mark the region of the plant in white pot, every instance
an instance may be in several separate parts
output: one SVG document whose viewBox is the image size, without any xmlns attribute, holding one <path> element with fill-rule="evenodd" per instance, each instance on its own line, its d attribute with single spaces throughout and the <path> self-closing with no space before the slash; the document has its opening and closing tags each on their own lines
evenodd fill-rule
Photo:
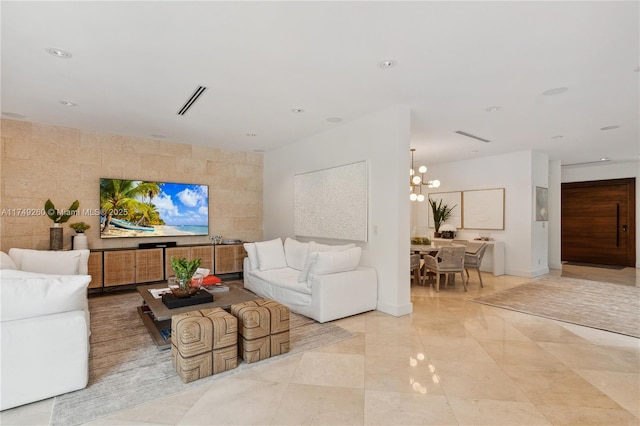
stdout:
<svg viewBox="0 0 640 426">
<path fill-rule="evenodd" d="M 446 204 L 443 205 L 443 200 L 441 199 L 437 204 L 435 200 L 429 199 L 429 203 L 431 207 L 434 221 L 434 225 L 435 229 L 434 237 L 436 238 L 440 237 L 440 228 L 442 224 L 448 220 L 451 216 L 453 208 L 457 205 L 450 207 Z"/>
<path fill-rule="evenodd" d="M 62 250 L 63 246 L 63 231 L 60 225 L 68 221 L 72 216 L 76 214 L 79 206 L 79 201 L 75 200 L 67 210 L 61 211 L 57 210 L 49 198 L 45 203 L 44 208 L 47 215 L 53 222 L 53 226 L 50 230 L 50 250 Z"/>
<path fill-rule="evenodd" d="M 87 238 L 84 232 L 90 228 L 90 226 L 84 222 L 76 222 L 78 223 L 73 223 L 69 225 L 76 233 L 76 234 L 73 240 L 73 249 L 75 250 L 88 249 L 88 245 Z"/>
</svg>

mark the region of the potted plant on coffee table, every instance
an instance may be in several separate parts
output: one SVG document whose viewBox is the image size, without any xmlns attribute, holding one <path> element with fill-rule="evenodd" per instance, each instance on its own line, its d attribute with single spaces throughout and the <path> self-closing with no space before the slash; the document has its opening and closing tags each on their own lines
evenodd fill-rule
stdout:
<svg viewBox="0 0 640 426">
<path fill-rule="evenodd" d="M 179 259 L 171 256 L 171 265 L 175 275 L 176 284 L 178 287 L 172 289 L 173 294 L 178 297 L 186 297 L 190 296 L 198 291 L 200 286 L 198 285 L 192 286 L 192 280 L 196 271 L 202 262 L 202 258 L 197 258 L 189 261 L 185 258 Z"/>
</svg>

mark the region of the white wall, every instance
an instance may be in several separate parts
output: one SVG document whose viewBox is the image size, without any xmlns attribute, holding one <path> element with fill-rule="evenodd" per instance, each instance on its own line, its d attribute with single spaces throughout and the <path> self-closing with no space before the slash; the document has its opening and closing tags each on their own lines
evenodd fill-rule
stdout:
<svg viewBox="0 0 640 426">
<path fill-rule="evenodd" d="M 363 248 L 362 264 L 374 267 L 378 273 L 378 310 L 397 316 L 411 313 L 409 265 L 409 200 L 407 194 L 407 170 L 410 132 L 410 110 L 405 107 L 397 107 L 375 113 L 350 122 L 338 125 L 331 130 L 264 154 L 264 239 L 293 237 L 294 193 L 294 178 L 296 174 L 329 168 L 364 160 L 368 161 L 369 185 L 369 228 L 367 243 L 356 243 Z M 328 241 L 324 243 L 345 243 L 342 241 Z"/>
<path fill-rule="evenodd" d="M 559 160 L 549 161 L 549 212 L 548 235 L 548 260 L 549 268 L 554 269 L 562 269 L 561 258 L 561 166 Z"/>
<path fill-rule="evenodd" d="M 636 178 L 636 248 L 640 247 L 640 234 L 638 230 L 640 224 L 638 219 L 638 215 L 640 211 L 640 161 L 629 161 L 627 162 L 599 163 L 577 166 L 563 166 L 561 172 L 561 183 L 603 180 L 626 178 Z M 636 252 L 636 268 L 640 268 L 640 257 Z"/>
<path fill-rule="evenodd" d="M 534 222 L 534 186 L 548 187 L 548 161 L 545 155 L 528 151 L 513 153 L 443 164 L 429 165 L 428 178 L 441 180 L 441 187 L 428 192 L 447 192 L 482 189 L 505 188 L 505 229 L 488 231 L 460 229 L 457 233 L 457 238 L 472 239 L 479 236 L 479 233 L 489 233 L 497 240 L 505 241 L 505 273 L 510 275 L 534 277 L 548 272 L 547 250 L 548 234 L 546 222 Z M 413 202 L 411 228 L 420 229 L 428 225 L 427 217 L 429 205 L 426 201 L 422 203 Z M 491 259 L 487 258 L 483 262 L 491 263 Z"/>
</svg>

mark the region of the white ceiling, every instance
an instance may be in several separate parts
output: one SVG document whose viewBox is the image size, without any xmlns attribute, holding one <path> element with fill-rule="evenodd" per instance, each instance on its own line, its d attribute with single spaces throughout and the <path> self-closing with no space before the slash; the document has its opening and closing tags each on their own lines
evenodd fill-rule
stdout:
<svg viewBox="0 0 640 426">
<path fill-rule="evenodd" d="M 243 150 L 270 150 L 392 105 L 408 105 L 412 111 L 412 147 L 417 148 L 416 158 L 431 164 L 530 149 L 542 151 L 565 164 L 596 161 L 605 156 L 614 161 L 640 161 L 640 71 L 640 14 L 638 1 L 538 2 L 323 2 L 155 2 L 23 2 L 2 1 L 1 106 L 4 119 L 20 113 L 25 120 L 148 138 L 164 135 L 165 140 Z M 209 88 L 184 117 L 175 114 L 199 85 Z M 45 52 L 46 47 L 71 52 L 72 58 L 60 59 Z M 492 141 L 486 144 L 454 133 L 458 129 Z M 545 96 L 542 92 L 559 87 L 569 88 L 564 94 Z M 395 66 L 384 69 L 378 64 L 393 59 Z M 75 102 L 77 107 L 62 106 L 61 100 Z M 330 117 L 342 117 L 342 123 L 327 122 Z M 614 130 L 599 130 L 612 125 L 621 126 Z M 304 113 L 293 113 L 292 108 L 303 108 Z M 499 112 L 485 111 L 499 105 Z"/>
</svg>

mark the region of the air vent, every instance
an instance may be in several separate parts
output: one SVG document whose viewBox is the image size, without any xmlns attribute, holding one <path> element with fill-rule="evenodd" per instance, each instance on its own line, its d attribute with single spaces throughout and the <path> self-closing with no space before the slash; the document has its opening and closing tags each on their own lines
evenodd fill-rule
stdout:
<svg viewBox="0 0 640 426">
<path fill-rule="evenodd" d="M 460 130 L 459 130 L 455 132 L 455 133 L 471 138 L 487 143 L 491 142 L 492 141 L 473 135 Z"/>
<path fill-rule="evenodd" d="M 193 105 L 207 89 L 206 87 L 202 86 L 198 86 L 198 87 L 183 106 L 180 109 L 177 113 L 179 115 L 185 115 Z"/>
</svg>

